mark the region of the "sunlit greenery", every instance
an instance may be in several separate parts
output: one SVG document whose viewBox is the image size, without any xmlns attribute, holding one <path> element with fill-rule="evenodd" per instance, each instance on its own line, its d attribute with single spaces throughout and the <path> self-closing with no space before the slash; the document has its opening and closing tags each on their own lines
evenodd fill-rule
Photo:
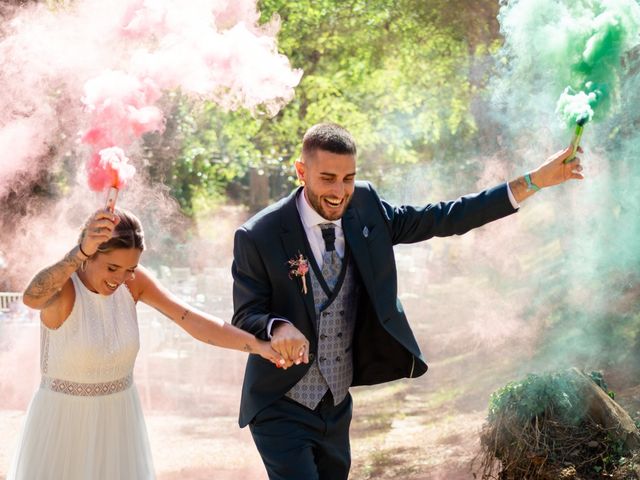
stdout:
<svg viewBox="0 0 640 480">
<path fill-rule="evenodd" d="M 368 2 L 364 1 L 310 0 L 297 1 L 263 0 L 259 5 L 264 23 L 280 16 L 279 50 L 288 56 L 293 66 L 305 71 L 294 99 L 274 118 L 252 115 L 248 112 L 223 112 L 213 104 L 197 107 L 176 99 L 171 155 L 171 172 L 164 171 L 162 180 L 170 184 L 173 193 L 187 213 L 228 198 L 257 208 L 267 200 L 280 196 L 291 188 L 291 162 L 297 157 L 300 140 L 306 128 L 320 121 L 333 121 L 344 125 L 356 136 L 360 150 L 360 168 L 364 176 L 373 180 L 382 177 L 382 172 L 397 165 L 438 160 L 457 161 L 478 132 L 470 106 L 473 98 L 483 87 L 484 78 L 478 65 L 497 40 L 496 16 L 498 5 L 494 0 L 474 2 L 472 9 L 467 2 L 436 0 L 425 2 L 413 0 Z M 253 176 L 268 187 L 266 198 L 249 201 L 251 169 L 258 174 Z M 156 149 L 153 154 L 157 163 L 167 152 Z"/>
</svg>

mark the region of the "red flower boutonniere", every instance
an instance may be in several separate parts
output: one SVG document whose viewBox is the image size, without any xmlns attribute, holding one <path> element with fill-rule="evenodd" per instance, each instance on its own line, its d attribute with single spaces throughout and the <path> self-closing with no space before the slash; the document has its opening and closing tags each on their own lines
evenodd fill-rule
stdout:
<svg viewBox="0 0 640 480">
<path fill-rule="evenodd" d="M 305 295 L 307 293 L 306 276 L 309 270 L 309 266 L 308 261 L 300 252 L 297 258 L 292 259 L 287 261 L 290 268 L 289 273 L 289 278 L 300 277 L 302 282 L 302 291 Z"/>
</svg>

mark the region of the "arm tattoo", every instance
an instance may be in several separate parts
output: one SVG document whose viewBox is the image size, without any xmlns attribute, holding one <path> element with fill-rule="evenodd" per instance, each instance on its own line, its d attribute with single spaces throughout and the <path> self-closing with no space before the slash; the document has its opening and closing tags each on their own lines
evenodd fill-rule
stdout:
<svg viewBox="0 0 640 480">
<path fill-rule="evenodd" d="M 23 294 L 37 300 L 47 300 L 45 307 L 50 305 L 56 298 L 65 282 L 68 280 L 72 273 L 78 269 L 83 262 L 77 256 L 78 248 L 77 246 L 70 250 L 61 261 L 39 272 L 31 281 Z"/>
<path fill-rule="evenodd" d="M 509 183 L 512 193 L 515 198 L 518 203 L 523 200 L 532 193 L 527 190 L 529 189 L 523 175 L 514 180 Z"/>
<path fill-rule="evenodd" d="M 524 178 L 524 176 L 517 178 L 516 182 L 518 190 L 527 190 L 527 184 Z"/>
<path fill-rule="evenodd" d="M 62 291 L 58 290 L 46 301 L 43 307 L 44 308 L 46 308 L 53 304 L 61 295 L 60 292 Z"/>
<path fill-rule="evenodd" d="M 252 347 L 248 344 L 245 344 L 243 348 L 243 350 L 247 352 L 251 352 L 253 351 Z"/>
</svg>

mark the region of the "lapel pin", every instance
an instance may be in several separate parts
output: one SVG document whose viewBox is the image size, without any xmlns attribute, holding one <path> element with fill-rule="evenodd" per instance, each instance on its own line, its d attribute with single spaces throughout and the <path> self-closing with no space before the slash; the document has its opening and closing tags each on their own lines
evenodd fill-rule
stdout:
<svg viewBox="0 0 640 480">
<path fill-rule="evenodd" d="M 366 225 L 363 229 L 362 233 L 365 238 L 368 238 L 369 234 L 369 230 L 367 226 Z"/>
</svg>

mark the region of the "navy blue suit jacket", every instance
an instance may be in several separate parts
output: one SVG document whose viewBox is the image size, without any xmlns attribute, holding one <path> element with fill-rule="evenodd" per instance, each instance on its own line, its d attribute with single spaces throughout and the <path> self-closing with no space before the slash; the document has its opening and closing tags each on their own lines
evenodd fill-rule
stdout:
<svg viewBox="0 0 640 480">
<path fill-rule="evenodd" d="M 515 212 L 508 197 L 506 184 L 452 201 L 426 205 L 421 207 L 393 206 L 381 199 L 368 182 L 356 182 L 354 194 L 342 220 L 346 242 L 351 250 L 361 284 L 356 327 L 352 351 L 354 362 L 354 376 L 352 385 L 371 385 L 407 377 L 416 377 L 425 373 L 428 367 L 412 332 L 397 294 L 397 275 L 393 246 L 400 243 L 413 243 L 431 238 L 463 234 L 472 229 Z M 271 318 L 282 317 L 292 322 L 309 339 L 311 359 L 318 349 L 314 324 L 314 307 L 310 281 L 306 281 L 308 289 L 306 295 L 302 291 L 301 278 L 289 278 L 288 260 L 295 258 L 301 253 L 309 259 L 313 254 L 305 249 L 305 234 L 296 206 L 296 196 L 302 191 L 298 187 L 292 194 L 258 213 L 235 232 L 234 259 L 232 267 L 234 312 L 232 324 L 267 340 L 266 328 Z M 258 412 L 282 396 L 304 376 L 310 365 L 305 364 L 282 370 L 256 355 L 250 355 L 246 367 L 239 418 L 240 426 L 245 427 Z"/>
</svg>

